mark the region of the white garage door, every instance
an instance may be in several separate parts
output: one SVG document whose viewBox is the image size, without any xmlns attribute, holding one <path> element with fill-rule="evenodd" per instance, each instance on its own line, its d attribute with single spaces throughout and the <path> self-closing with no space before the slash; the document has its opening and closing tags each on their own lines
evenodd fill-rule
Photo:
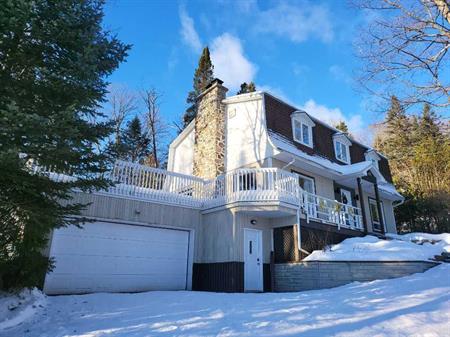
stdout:
<svg viewBox="0 0 450 337">
<path fill-rule="evenodd" d="M 48 294 L 67 294 L 97 292 L 131 292 L 151 290 L 179 290 L 186 289 L 187 283 L 189 239 L 189 231 L 177 230 L 104 222 L 86 223 L 82 229 L 72 226 L 56 230 L 53 236 L 50 254 L 55 260 L 55 269 L 46 276 L 44 291 Z"/>
</svg>

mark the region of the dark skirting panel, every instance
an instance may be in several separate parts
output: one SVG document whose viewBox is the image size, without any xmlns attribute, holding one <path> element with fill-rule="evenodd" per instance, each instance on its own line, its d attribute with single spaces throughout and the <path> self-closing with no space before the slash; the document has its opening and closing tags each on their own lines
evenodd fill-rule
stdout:
<svg viewBox="0 0 450 337">
<path fill-rule="evenodd" d="M 265 264 L 267 263 L 263 264 L 263 291 L 266 292 L 270 292 L 272 291 L 271 282 L 271 275 L 270 264 Z"/>
<path fill-rule="evenodd" d="M 193 268 L 193 280 L 192 289 L 196 291 L 229 292 L 244 292 L 244 262 L 224 262 L 222 263 L 194 263 Z"/>
</svg>

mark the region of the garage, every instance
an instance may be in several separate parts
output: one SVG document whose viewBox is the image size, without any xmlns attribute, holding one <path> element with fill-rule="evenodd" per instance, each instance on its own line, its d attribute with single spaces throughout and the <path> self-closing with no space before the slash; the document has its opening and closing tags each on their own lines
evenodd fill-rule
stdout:
<svg viewBox="0 0 450 337">
<path fill-rule="evenodd" d="M 188 288 L 190 271 L 189 256 L 190 231 L 110 222 L 96 222 L 85 224 L 82 229 L 72 226 L 55 230 L 53 236 L 51 244 L 50 255 L 55 261 L 55 269 L 46 275 L 44 290 L 46 294 L 69 294 L 99 292 L 135 292 L 153 290 L 184 290 Z"/>
</svg>

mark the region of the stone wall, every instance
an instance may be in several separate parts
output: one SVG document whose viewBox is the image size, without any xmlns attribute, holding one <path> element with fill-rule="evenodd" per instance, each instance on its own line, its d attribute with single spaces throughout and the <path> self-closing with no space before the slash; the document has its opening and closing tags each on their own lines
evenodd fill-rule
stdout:
<svg viewBox="0 0 450 337">
<path fill-rule="evenodd" d="M 195 122 L 195 139 L 194 152 L 193 175 L 207 179 L 215 178 L 218 175 L 224 173 L 225 167 L 225 107 L 222 102 L 226 97 L 226 93 L 228 89 L 222 86 L 222 81 L 216 79 L 210 85 L 198 98 L 198 110 Z"/>
<path fill-rule="evenodd" d="M 425 271 L 437 265 L 437 263 L 422 261 L 313 261 L 306 262 L 279 264 L 275 265 L 274 281 L 275 285 L 275 291 L 279 292 L 300 291 L 320 289 L 336 287 L 356 281 L 361 282 L 401 277 Z"/>
</svg>

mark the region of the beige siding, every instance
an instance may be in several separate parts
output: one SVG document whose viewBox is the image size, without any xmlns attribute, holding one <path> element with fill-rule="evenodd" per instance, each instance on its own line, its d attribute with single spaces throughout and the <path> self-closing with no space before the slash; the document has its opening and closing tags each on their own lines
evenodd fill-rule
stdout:
<svg viewBox="0 0 450 337">
<path fill-rule="evenodd" d="M 239 234 L 233 220 L 234 216 L 231 210 L 227 209 L 202 215 L 202 222 L 200 232 L 199 249 L 198 262 L 203 263 L 217 262 L 238 261 L 238 254 L 235 248 L 236 239 Z"/>
<path fill-rule="evenodd" d="M 288 171 L 294 170 L 297 172 L 313 178 L 314 178 L 315 182 L 316 194 L 333 200 L 335 199 L 334 193 L 334 189 L 333 180 L 299 168 L 293 165 L 288 167 Z M 272 158 L 272 166 L 278 168 L 282 168 L 287 164 L 283 162 Z"/>
<path fill-rule="evenodd" d="M 90 203 L 82 213 L 82 215 L 91 218 L 137 223 L 145 225 L 150 225 L 166 227 L 183 228 L 194 230 L 194 240 L 196 248 L 198 248 L 200 223 L 201 219 L 200 211 L 198 210 L 172 205 L 166 205 L 136 200 L 96 194 L 74 193 L 74 199 L 70 202 L 81 203 Z M 194 261 L 197 261 L 198 250 L 194 248 Z"/>
</svg>

